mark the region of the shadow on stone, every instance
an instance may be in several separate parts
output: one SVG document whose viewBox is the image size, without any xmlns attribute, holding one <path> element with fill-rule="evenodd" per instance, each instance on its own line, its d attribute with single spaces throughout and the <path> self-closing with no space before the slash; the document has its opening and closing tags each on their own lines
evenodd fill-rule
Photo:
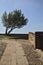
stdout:
<svg viewBox="0 0 43 65">
<path fill-rule="evenodd" d="M 0 61 L 2 57 L 7 45 L 7 43 L 3 43 L 5 42 L 1 43 L 0 44 Z"/>
<path fill-rule="evenodd" d="M 36 32 L 35 35 L 35 45 L 37 49 L 39 49 L 43 50 L 43 32 Z"/>
</svg>

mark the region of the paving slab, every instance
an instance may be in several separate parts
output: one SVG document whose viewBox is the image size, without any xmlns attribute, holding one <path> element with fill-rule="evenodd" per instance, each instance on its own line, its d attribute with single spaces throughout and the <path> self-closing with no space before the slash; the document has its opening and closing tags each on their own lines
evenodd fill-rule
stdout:
<svg viewBox="0 0 43 65">
<path fill-rule="evenodd" d="M 2 57 L 0 63 L 0 65 L 28 65 L 28 62 L 23 49 L 21 44 L 20 44 L 16 41 L 11 40 L 13 41 L 9 40 L 5 40 L 1 41 L 6 43 L 7 41 L 8 44 Z"/>
</svg>

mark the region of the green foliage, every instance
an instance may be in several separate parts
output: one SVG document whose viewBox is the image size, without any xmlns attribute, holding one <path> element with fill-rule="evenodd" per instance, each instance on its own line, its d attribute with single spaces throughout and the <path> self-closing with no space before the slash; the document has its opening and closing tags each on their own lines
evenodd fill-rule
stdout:
<svg viewBox="0 0 43 65">
<path fill-rule="evenodd" d="M 22 10 L 16 10 L 18 9 L 14 10 L 16 11 L 10 12 L 8 15 L 5 11 L 2 17 L 2 21 L 4 26 L 9 29 L 9 28 L 12 29 L 11 31 L 16 28 L 20 28 L 27 24 L 28 20 L 29 19 L 25 18 L 24 14 L 20 11 Z"/>
</svg>

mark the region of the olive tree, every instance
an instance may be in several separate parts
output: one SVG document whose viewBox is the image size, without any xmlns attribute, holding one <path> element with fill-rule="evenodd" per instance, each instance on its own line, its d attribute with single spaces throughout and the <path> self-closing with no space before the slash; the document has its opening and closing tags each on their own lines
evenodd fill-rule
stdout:
<svg viewBox="0 0 43 65">
<path fill-rule="evenodd" d="M 6 12 L 3 13 L 2 18 L 2 22 L 3 24 L 6 28 L 5 34 L 10 34 L 10 32 L 16 28 L 20 28 L 27 24 L 28 20 L 24 15 L 21 10 L 17 10 L 17 9 L 13 11 L 8 13 Z"/>
</svg>

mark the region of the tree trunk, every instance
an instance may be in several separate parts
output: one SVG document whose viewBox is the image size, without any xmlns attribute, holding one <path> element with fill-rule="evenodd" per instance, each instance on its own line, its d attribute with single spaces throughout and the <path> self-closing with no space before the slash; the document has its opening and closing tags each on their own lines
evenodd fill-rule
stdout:
<svg viewBox="0 0 43 65">
<path fill-rule="evenodd" d="M 8 32 L 9 35 L 10 33 L 13 29 L 12 27 Z"/>
<path fill-rule="evenodd" d="M 8 28 L 6 28 L 6 30 L 5 34 L 7 35 L 7 32 Z"/>
</svg>

